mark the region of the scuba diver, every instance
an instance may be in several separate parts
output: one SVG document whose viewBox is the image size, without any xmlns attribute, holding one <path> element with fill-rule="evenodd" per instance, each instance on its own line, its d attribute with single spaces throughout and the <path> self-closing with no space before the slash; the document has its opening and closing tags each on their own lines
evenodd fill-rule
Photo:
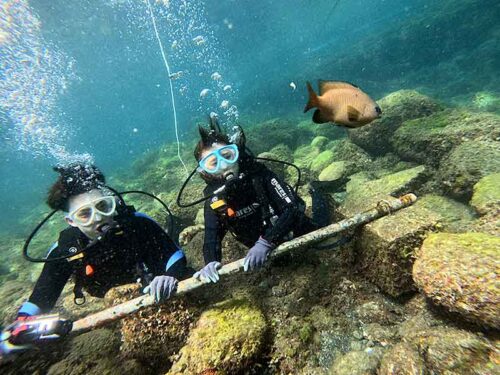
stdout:
<svg viewBox="0 0 500 375">
<path fill-rule="evenodd" d="M 222 254 L 222 239 L 229 230 L 236 239 L 250 248 L 244 260 L 244 272 L 260 268 L 274 248 L 283 242 L 325 226 L 329 223 L 329 213 L 328 204 L 318 191 L 310 185 L 309 190 L 313 199 L 313 220 L 305 215 L 305 204 L 293 188 L 283 181 L 263 164 L 259 162 L 247 150 L 245 137 L 242 129 L 238 127 L 238 133 L 230 140 L 227 134 L 222 132 L 215 116 L 210 117 L 210 129 L 199 126 L 200 139 L 193 153 L 198 163 L 198 170 L 207 185 L 203 192 L 206 199 L 204 208 L 205 230 L 203 253 L 206 266 L 192 276 L 196 278 L 214 282 L 219 280 L 218 270 L 221 266 Z"/>
<path fill-rule="evenodd" d="M 160 225 L 146 215 L 135 211 L 133 207 L 125 205 L 121 196 L 112 195 L 112 189 L 105 186 L 105 177 L 96 166 L 76 163 L 68 166 L 53 168 L 61 174 L 49 190 L 47 203 L 54 211 L 49 217 L 58 210 L 65 212 L 65 219 L 69 227 L 60 232 L 58 241 L 52 246 L 44 260 L 45 264 L 30 297 L 19 309 L 15 323 L 3 330 L 0 346 L 0 356 L 27 349 L 20 338 L 31 322 L 42 314 L 49 312 L 54 306 L 69 278 L 73 275 L 75 282 L 74 291 L 76 304 L 84 303 L 83 290 L 93 296 L 102 298 L 110 288 L 121 285 L 138 281 L 142 284 L 144 293 L 149 293 L 158 302 L 164 301 L 175 294 L 179 279 L 190 276 L 184 253 L 161 227 Z M 30 237 L 25 247 L 25 252 L 31 238 L 46 218 Z"/>
</svg>

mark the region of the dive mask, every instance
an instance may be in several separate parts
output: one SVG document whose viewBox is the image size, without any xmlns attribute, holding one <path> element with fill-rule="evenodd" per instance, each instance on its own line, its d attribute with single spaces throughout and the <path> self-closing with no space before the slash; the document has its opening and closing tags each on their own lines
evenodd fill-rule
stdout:
<svg viewBox="0 0 500 375">
<path fill-rule="evenodd" d="M 230 144 L 221 147 L 213 151 L 207 155 L 199 161 L 199 168 L 203 171 L 210 174 L 214 174 L 218 173 L 222 169 L 224 165 L 231 165 L 237 162 L 239 155 L 238 146 L 234 144 Z"/>
<path fill-rule="evenodd" d="M 71 220 L 78 224 L 78 225 L 87 226 L 91 225 L 94 221 L 96 213 L 108 217 L 114 215 L 116 210 L 116 201 L 114 196 L 104 196 L 106 197 L 101 197 L 90 202 L 69 213 L 68 216 Z"/>
</svg>

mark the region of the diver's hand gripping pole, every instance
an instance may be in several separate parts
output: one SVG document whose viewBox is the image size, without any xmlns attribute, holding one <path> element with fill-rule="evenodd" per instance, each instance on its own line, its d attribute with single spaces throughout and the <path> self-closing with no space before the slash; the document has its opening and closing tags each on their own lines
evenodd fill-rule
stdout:
<svg viewBox="0 0 500 375">
<path fill-rule="evenodd" d="M 390 201 L 381 201 L 373 209 L 357 214 L 352 217 L 330 225 L 284 243 L 277 247 L 270 255 L 272 257 L 325 240 L 347 230 L 363 225 L 413 204 L 418 199 L 415 195 L 410 193 L 398 198 L 391 199 Z M 136 312 L 142 308 L 154 304 L 154 298 L 148 295 L 144 295 L 131 300 L 109 308 L 76 321 L 73 323 L 72 333 L 78 334 L 103 325 L 123 318 Z M 211 281 L 201 281 L 194 278 L 189 278 L 178 283 L 177 294 L 184 294 L 210 282 Z M 218 271 L 219 275 L 227 275 L 239 272 L 243 270 L 244 262 L 243 258 L 225 265 Z"/>
</svg>

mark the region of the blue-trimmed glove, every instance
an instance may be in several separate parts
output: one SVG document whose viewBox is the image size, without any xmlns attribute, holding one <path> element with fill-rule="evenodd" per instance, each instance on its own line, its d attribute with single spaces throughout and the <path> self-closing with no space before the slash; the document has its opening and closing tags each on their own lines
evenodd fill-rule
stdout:
<svg viewBox="0 0 500 375">
<path fill-rule="evenodd" d="M 192 277 L 202 281 L 206 281 L 216 283 L 220 278 L 218 272 L 218 268 L 219 270 L 222 266 L 221 262 L 214 261 L 209 263 L 199 271 L 194 274 Z"/>
<path fill-rule="evenodd" d="M 156 276 L 148 286 L 144 288 L 143 293 L 148 293 L 155 298 L 155 302 L 158 303 L 168 299 L 175 294 L 178 284 L 178 280 L 173 277 L 169 276 Z"/>
<path fill-rule="evenodd" d="M 264 238 L 260 237 L 249 251 L 246 256 L 244 262 L 244 271 L 252 270 L 257 269 L 261 267 L 267 259 L 268 256 L 275 247 L 275 246 L 266 240 Z"/>
</svg>

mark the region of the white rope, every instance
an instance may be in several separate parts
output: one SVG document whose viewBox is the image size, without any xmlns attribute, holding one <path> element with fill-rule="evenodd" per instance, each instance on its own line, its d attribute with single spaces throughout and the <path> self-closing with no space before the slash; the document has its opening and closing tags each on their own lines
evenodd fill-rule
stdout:
<svg viewBox="0 0 500 375">
<path fill-rule="evenodd" d="M 171 74 L 170 69 L 166 55 L 157 29 L 156 22 L 154 17 L 152 8 L 149 0 L 145 0 L 148 6 L 149 12 L 155 33 L 159 46 L 164 63 L 167 71 L 169 84 L 170 84 L 170 89 L 172 106 L 173 110 L 175 131 L 177 146 L 177 153 L 178 157 L 188 175 L 189 172 L 184 162 L 181 157 L 180 150 L 180 144 L 178 132 L 178 126 L 176 109 L 175 102 L 174 93 L 172 81 L 170 78 Z"/>
</svg>

